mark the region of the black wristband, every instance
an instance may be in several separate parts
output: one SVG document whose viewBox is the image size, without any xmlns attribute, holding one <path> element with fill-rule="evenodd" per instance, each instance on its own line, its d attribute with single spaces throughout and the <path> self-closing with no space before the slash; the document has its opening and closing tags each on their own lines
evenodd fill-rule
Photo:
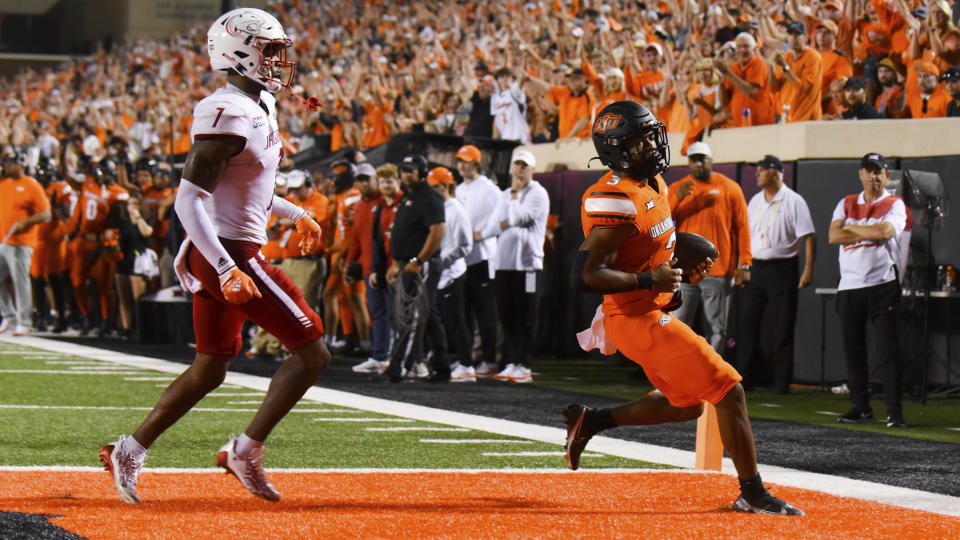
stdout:
<svg viewBox="0 0 960 540">
<path fill-rule="evenodd" d="M 652 273 L 647 272 L 645 273 L 636 273 L 635 276 L 637 280 L 637 289 L 652 289 L 653 287 Z"/>
</svg>

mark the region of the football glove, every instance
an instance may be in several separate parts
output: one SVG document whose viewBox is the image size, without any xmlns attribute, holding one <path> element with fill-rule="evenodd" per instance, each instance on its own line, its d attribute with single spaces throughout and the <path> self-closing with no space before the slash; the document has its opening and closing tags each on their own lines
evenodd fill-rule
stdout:
<svg viewBox="0 0 960 540">
<path fill-rule="evenodd" d="M 299 247 L 302 255 L 307 255 L 313 253 L 315 249 L 319 246 L 321 235 L 321 228 L 309 215 L 305 215 L 296 222 L 296 227 L 300 237 Z"/>
<path fill-rule="evenodd" d="M 245 273 L 235 266 L 219 275 L 220 286 L 225 299 L 232 304 L 242 304 L 254 298 L 261 298 L 262 296 L 252 279 Z"/>
</svg>

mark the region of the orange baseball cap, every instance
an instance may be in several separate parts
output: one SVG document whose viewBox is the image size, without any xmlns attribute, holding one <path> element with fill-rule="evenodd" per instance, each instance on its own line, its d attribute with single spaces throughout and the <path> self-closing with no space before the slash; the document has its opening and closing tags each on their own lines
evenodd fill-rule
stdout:
<svg viewBox="0 0 960 540">
<path fill-rule="evenodd" d="M 481 160 L 481 152 L 475 145 L 464 145 L 456 152 L 455 158 L 468 162 L 474 161 L 479 163 Z"/>
<path fill-rule="evenodd" d="M 437 167 L 430 170 L 427 177 L 427 181 L 429 185 L 434 186 L 441 184 L 451 185 L 455 183 L 452 172 L 446 167 Z"/>
<path fill-rule="evenodd" d="M 827 20 L 822 20 L 818 22 L 817 28 L 825 28 L 832 32 L 834 35 L 838 35 L 838 26 L 833 20 L 825 19 Z"/>
<path fill-rule="evenodd" d="M 928 73 L 933 75 L 939 77 L 940 71 L 938 67 L 932 62 L 926 61 L 915 63 L 915 70 L 919 73 Z"/>
<path fill-rule="evenodd" d="M 843 11 L 843 8 L 842 3 L 836 0 L 827 0 L 824 4 L 823 3 L 824 7 L 831 7 L 839 11 Z"/>
</svg>

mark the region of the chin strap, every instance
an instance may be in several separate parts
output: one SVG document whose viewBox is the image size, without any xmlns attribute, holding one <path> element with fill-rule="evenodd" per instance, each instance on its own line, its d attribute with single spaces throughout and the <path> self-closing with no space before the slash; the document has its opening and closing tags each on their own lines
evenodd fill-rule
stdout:
<svg viewBox="0 0 960 540">
<path fill-rule="evenodd" d="M 601 160 L 601 162 L 602 162 L 601 158 L 599 156 L 595 156 L 588 161 L 587 166 L 588 170 L 590 168 L 590 164 L 595 160 Z"/>
</svg>

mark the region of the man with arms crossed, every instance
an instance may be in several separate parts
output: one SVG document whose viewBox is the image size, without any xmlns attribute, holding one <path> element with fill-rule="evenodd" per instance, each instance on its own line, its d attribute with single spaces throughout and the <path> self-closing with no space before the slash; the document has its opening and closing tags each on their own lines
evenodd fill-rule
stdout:
<svg viewBox="0 0 960 540">
<path fill-rule="evenodd" d="M 241 8 L 220 16 L 207 33 L 212 70 L 227 72 L 227 84 L 196 104 L 192 129 L 193 145 L 181 179 L 175 207 L 189 238 L 177 257 L 177 274 L 185 288 L 194 292 L 193 307 L 197 354 L 194 363 L 167 388 L 157 405 L 132 435 L 104 446 L 99 454 L 124 502 L 141 502 L 135 487 L 148 448 L 165 431 L 224 380 L 230 360 L 241 350 L 241 327 L 248 317 L 275 336 L 293 353 L 275 373 L 264 400 L 247 429 L 237 438 L 230 438 L 217 454 L 217 463 L 238 478 L 247 491 L 273 502 L 281 497 L 265 476 L 262 463 L 263 444 L 269 433 L 319 377 L 331 358 L 322 340 L 323 324 L 290 279 L 261 256 L 260 247 L 266 243 L 266 225 L 270 214 L 294 221 L 301 236 L 301 252 L 310 253 L 320 238 L 320 228 L 304 210 L 274 195 L 275 174 L 283 154 L 272 93 L 291 84 L 293 63 L 286 61 L 286 49 L 292 45 L 277 19 L 259 9 Z M 245 53 L 243 62 L 238 62 L 237 50 Z"/>
<path fill-rule="evenodd" d="M 737 470 L 741 491 L 733 506 L 738 511 L 802 516 L 802 511 L 771 495 L 765 488 L 758 473 L 755 447 L 740 376 L 709 344 L 678 319 L 663 311 L 676 305 L 682 270 L 673 268 L 676 237 L 665 184 L 660 175 L 669 165 L 669 148 L 665 128 L 650 111 L 635 102 L 623 101 L 611 104 L 599 113 L 593 127 L 593 141 L 602 162 L 612 169 L 584 192 L 581 213 L 585 238 L 574 260 L 572 280 L 578 290 L 605 295 L 591 328 L 577 336 L 584 349 L 600 348 L 606 355 L 618 350 L 641 366 L 658 391 L 633 402 L 610 409 L 597 410 L 573 403 L 564 412 L 567 429 L 566 457 L 572 469 L 578 469 L 581 455 L 590 437 L 603 430 L 626 425 L 645 425 L 692 420 L 701 415 L 704 400 L 715 404 L 722 442 Z M 714 261 L 708 258 L 692 272 L 691 281 L 698 281 L 706 275 Z"/>
</svg>

